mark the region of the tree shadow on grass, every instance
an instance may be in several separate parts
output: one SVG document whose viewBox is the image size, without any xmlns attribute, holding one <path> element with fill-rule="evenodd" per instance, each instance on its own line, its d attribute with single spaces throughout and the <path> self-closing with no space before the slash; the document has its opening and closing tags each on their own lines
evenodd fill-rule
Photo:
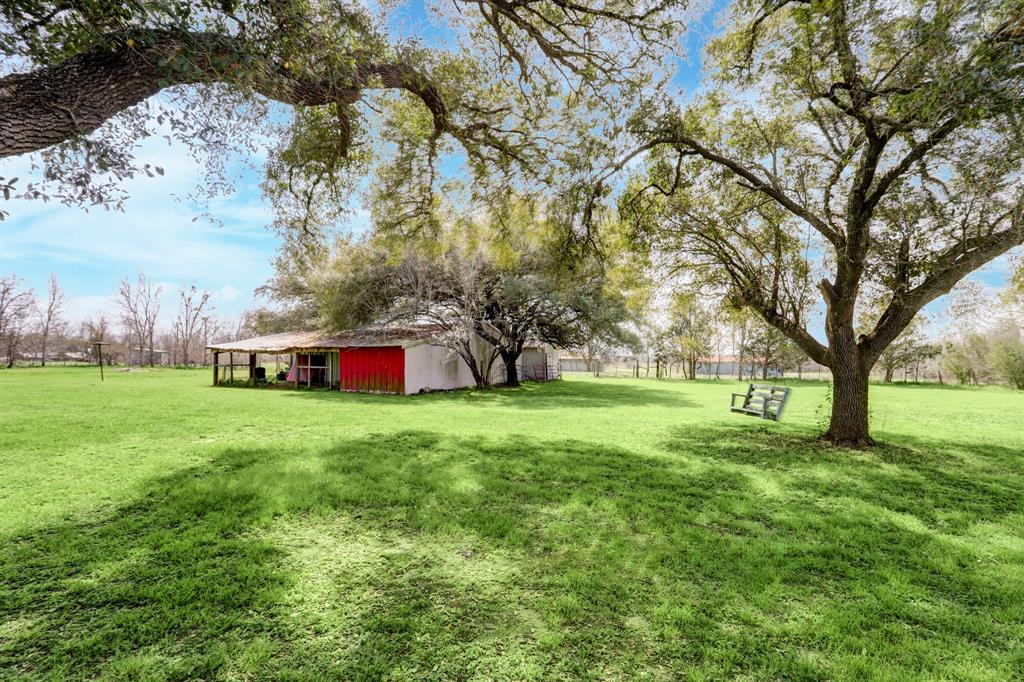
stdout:
<svg viewBox="0 0 1024 682">
<path fill-rule="evenodd" d="M 467 679 L 729 676 L 763 678 L 952 677 L 974 670 L 997 677 L 1011 667 L 1020 591 L 1006 562 L 1018 556 L 1013 547 L 933 531 L 897 508 L 896 472 L 870 472 L 862 489 L 803 488 L 807 453 L 793 454 L 792 466 L 757 470 L 731 443 L 728 431 L 708 428 L 689 441 L 676 437 L 672 456 L 655 458 L 581 441 L 512 439 L 469 441 L 423 431 L 344 440 L 314 453 L 276 449 L 227 451 L 210 464 L 154 480 L 140 499 L 91 520 L 56 524 L 19 537 L 0 550 L 0 668 L 11 677 L 94 677 L 162 679 L 402 678 Z M 970 492 L 988 498 L 965 512 L 1002 538 L 1003 493 L 979 487 Z M 935 508 L 954 508 L 962 490 L 935 486 Z M 846 476 L 851 465 L 827 455 L 816 463 Z"/>
<path fill-rule="evenodd" d="M 344 399 L 393 405 L 398 401 L 414 404 L 420 401 L 433 402 L 450 402 L 472 406 L 494 406 L 528 410 L 661 406 L 681 408 L 696 407 L 696 403 L 677 391 L 610 381 L 604 383 L 564 381 L 539 382 L 527 381 L 517 388 L 493 387 L 485 389 L 462 389 L 404 396 L 355 393 L 342 393 L 338 391 L 298 391 L 281 393 L 286 395 L 310 399 L 339 401 Z"/>
<path fill-rule="evenodd" d="M 712 429 L 676 428 L 661 445 L 669 452 L 703 452 L 706 458 L 717 463 L 730 463 L 784 475 L 789 489 L 814 495 L 851 497 L 882 506 L 891 511 L 912 514 L 925 524 L 946 530 L 960 529 L 980 518 L 990 520 L 1021 512 L 1024 498 L 1024 467 L 1018 450 L 1009 446 L 990 444 L 968 444 L 947 440 L 900 437 L 900 443 L 883 442 L 865 452 L 839 448 L 801 436 L 767 429 L 719 426 Z"/>
</svg>

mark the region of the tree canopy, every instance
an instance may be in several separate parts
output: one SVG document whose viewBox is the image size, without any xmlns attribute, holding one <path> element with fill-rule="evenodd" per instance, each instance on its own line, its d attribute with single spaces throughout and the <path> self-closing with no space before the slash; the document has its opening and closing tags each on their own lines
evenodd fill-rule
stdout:
<svg viewBox="0 0 1024 682">
<path fill-rule="evenodd" d="M 596 340 L 615 344 L 630 338 L 623 324 L 632 314 L 621 281 L 610 275 L 609 264 L 588 251 L 567 257 L 559 224 L 551 219 L 544 207 L 515 200 L 497 203 L 491 213 L 455 218 L 429 237 L 397 239 L 384 232 L 338 241 L 330 252 L 319 257 L 282 259 L 267 292 L 295 316 L 305 316 L 306 324 L 334 330 L 375 323 L 430 323 L 442 330 L 437 338 L 465 361 L 481 386 L 489 382 L 489 366 L 499 357 L 505 368 L 506 384 L 517 384 L 516 364 L 526 344 L 539 342 L 575 349 Z M 477 340 L 482 340 L 491 350 L 481 353 Z"/>
<path fill-rule="evenodd" d="M 721 284 L 735 304 L 750 308 L 797 343 L 812 359 L 830 367 L 837 385 L 828 439 L 849 444 L 868 444 L 867 375 L 883 351 L 899 336 L 923 306 L 947 292 L 968 273 L 1024 242 L 1024 15 L 1019 4 L 999 1 L 880 5 L 860 0 L 765 3 L 742 0 L 732 5 L 729 29 L 707 46 L 713 73 L 707 93 L 683 108 L 671 100 L 639 110 L 630 123 L 638 150 L 613 167 L 609 176 L 641 152 L 648 155 L 647 177 L 637 178 L 621 204 L 638 227 L 639 240 L 673 253 L 677 266 L 695 268 Z M 815 280 L 824 306 L 827 344 L 812 336 L 800 312 Z M 884 292 L 882 311 L 863 334 L 854 331 L 860 293 L 869 289 Z"/>
<path fill-rule="evenodd" d="M 45 182 L 2 184 L 26 197 L 55 196 L 69 203 L 119 205 L 118 181 L 137 172 L 161 171 L 133 165 L 132 143 L 164 126 L 177 144 L 187 144 L 208 161 L 214 188 L 228 184 L 221 174 L 225 149 L 273 145 L 265 188 L 280 209 L 279 226 L 313 230 L 333 218 L 373 167 L 383 214 L 407 221 L 427 220 L 446 179 L 440 169 L 446 153 L 462 157 L 479 190 L 489 176 L 543 178 L 556 127 L 579 117 L 592 127 L 645 86 L 682 29 L 683 0 L 545 0 L 459 0 L 426 4 L 444 36 L 435 39 L 421 26 L 403 27 L 404 3 L 333 2 L 318 0 L 151 0 L 111 1 L 13 0 L 0 8 L 0 51 L 12 71 L 0 79 L 0 158 L 42 150 Z M 291 106 L 294 117 L 276 116 L 272 102 Z"/>
</svg>

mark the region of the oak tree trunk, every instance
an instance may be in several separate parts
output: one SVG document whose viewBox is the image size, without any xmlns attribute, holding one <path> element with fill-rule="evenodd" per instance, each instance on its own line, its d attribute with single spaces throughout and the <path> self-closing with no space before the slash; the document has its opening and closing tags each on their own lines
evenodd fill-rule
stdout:
<svg viewBox="0 0 1024 682">
<path fill-rule="evenodd" d="M 518 376 L 517 363 L 517 357 L 509 356 L 504 359 L 506 370 L 506 387 L 518 387 L 520 384 Z"/>
<path fill-rule="evenodd" d="M 821 438 L 836 445 L 846 447 L 863 448 L 874 444 L 869 434 L 868 403 L 868 378 L 870 370 L 855 347 L 834 355 L 835 359 L 831 368 L 833 376 L 831 417 L 828 431 Z"/>
</svg>

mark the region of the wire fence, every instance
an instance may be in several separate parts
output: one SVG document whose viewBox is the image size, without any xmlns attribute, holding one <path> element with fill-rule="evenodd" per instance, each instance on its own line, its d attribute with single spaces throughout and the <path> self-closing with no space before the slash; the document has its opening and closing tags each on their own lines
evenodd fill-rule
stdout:
<svg viewBox="0 0 1024 682">
<path fill-rule="evenodd" d="M 611 378 L 689 379 L 687 364 L 683 362 L 670 363 L 640 358 L 621 358 L 614 360 L 576 361 L 565 363 L 564 372 L 579 375 L 588 375 Z M 785 371 L 776 366 L 770 365 L 766 368 L 759 362 L 739 363 L 733 360 L 697 362 L 694 374 L 696 379 L 749 380 L 764 380 L 790 378 L 803 379 L 830 380 L 831 376 L 829 369 L 815 363 L 808 363 L 800 367 Z"/>
<path fill-rule="evenodd" d="M 771 365 L 765 370 L 761 363 L 747 361 L 740 363 L 732 359 L 698 361 L 695 370 L 695 379 L 714 380 L 752 381 L 807 380 L 832 381 L 830 368 L 809 361 L 797 367 L 785 369 Z M 577 358 L 562 361 L 562 373 L 578 376 L 586 375 L 609 378 L 689 379 L 686 363 L 681 362 L 665 363 L 653 359 L 648 362 L 643 358 L 625 358 L 597 360 L 590 362 Z M 894 383 L 950 383 L 950 376 L 944 376 L 935 361 L 894 370 L 888 380 Z M 871 374 L 872 380 L 881 381 L 886 380 L 884 369 L 876 365 Z"/>
</svg>

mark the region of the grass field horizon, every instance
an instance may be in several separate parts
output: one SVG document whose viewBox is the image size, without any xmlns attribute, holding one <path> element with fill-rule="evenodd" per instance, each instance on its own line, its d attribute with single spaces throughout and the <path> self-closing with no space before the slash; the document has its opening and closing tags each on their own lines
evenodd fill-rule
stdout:
<svg viewBox="0 0 1024 682">
<path fill-rule="evenodd" d="M 208 370 L 110 371 L 102 384 L 95 366 L 0 371 L 0 669 L 5 679 L 899 679 L 1010 679 L 1024 672 L 1024 393 L 998 388 L 872 385 L 872 434 L 882 445 L 865 452 L 832 448 L 815 441 L 826 412 L 826 383 L 799 381 L 782 424 L 728 413 L 735 380 L 570 379 L 518 389 L 387 396 L 209 387 Z"/>
</svg>

